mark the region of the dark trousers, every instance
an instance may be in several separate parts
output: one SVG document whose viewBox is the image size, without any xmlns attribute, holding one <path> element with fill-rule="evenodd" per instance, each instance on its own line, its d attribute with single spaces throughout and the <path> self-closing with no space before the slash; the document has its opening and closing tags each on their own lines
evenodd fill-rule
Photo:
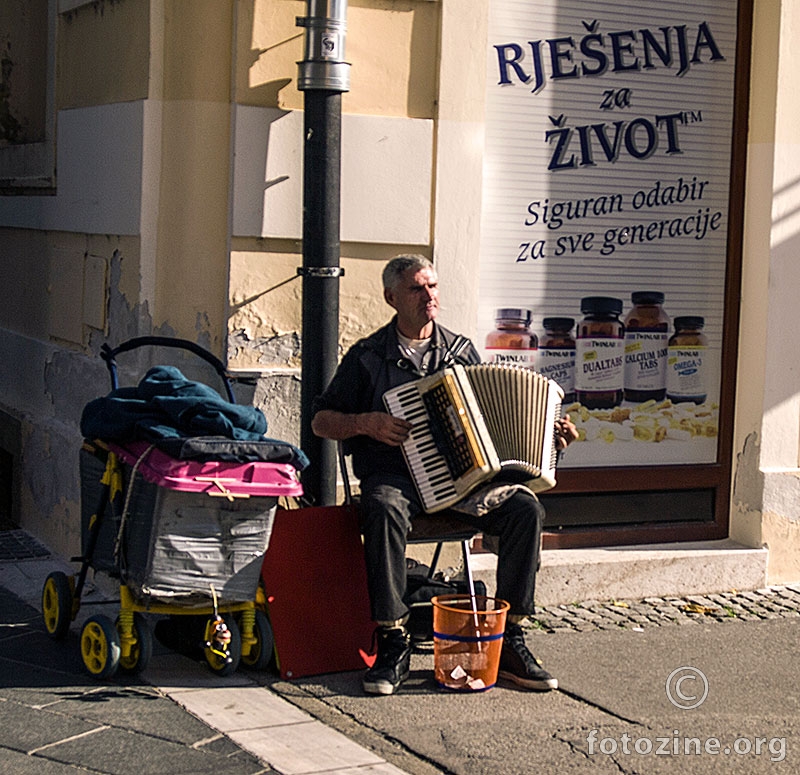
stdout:
<svg viewBox="0 0 800 775">
<path fill-rule="evenodd" d="M 412 481 L 404 475 L 373 475 L 361 483 L 361 517 L 372 617 L 375 622 L 395 621 L 405 616 L 408 610 L 403 601 L 406 585 L 406 539 L 413 518 L 424 518 L 424 514 Z M 498 537 L 498 554 L 495 596 L 510 603 L 510 615 L 529 615 L 534 613 L 535 578 L 539 567 L 541 534 L 544 510 L 535 495 L 527 491 L 519 491 L 488 514 L 478 517 L 458 514 L 459 521 L 475 525 L 482 533 Z"/>
</svg>

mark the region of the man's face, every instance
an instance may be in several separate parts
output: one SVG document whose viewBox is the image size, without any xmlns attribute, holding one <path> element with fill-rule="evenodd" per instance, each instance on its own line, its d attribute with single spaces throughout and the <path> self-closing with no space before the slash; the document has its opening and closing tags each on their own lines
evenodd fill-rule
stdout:
<svg viewBox="0 0 800 775">
<path fill-rule="evenodd" d="M 385 289 L 384 294 L 386 301 L 398 312 L 398 321 L 403 331 L 404 325 L 411 328 L 421 329 L 436 318 L 439 310 L 439 297 L 438 278 L 434 269 L 426 268 L 416 270 L 411 268 L 404 273 L 400 281 L 392 289 Z"/>
</svg>

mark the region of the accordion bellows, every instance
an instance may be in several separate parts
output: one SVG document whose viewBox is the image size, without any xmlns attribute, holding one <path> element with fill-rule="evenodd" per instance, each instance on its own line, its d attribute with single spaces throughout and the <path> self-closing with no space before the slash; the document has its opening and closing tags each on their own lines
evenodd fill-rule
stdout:
<svg viewBox="0 0 800 775">
<path fill-rule="evenodd" d="M 425 510 L 433 513 L 456 503 L 481 484 L 502 473 L 505 480 L 523 482 L 534 491 L 542 491 L 555 486 L 556 449 L 554 435 L 555 420 L 560 417 L 563 392 L 557 383 L 527 368 L 510 365 L 481 364 L 469 366 L 458 365 L 387 391 L 383 397 L 388 412 L 411 422 L 413 427 L 402 449 Z"/>
</svg>

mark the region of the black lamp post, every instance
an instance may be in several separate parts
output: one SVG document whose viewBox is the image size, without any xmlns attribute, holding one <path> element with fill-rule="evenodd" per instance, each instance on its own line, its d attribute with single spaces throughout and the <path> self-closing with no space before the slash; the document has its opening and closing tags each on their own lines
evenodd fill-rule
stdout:
<svg viewBox="0 0 800 775">
<path fill-rule="evenodd" d="M 337 459 L 335 443 L 315 437 L 310 428 L 313 399 L 324 390 L 336 369 L 338 356 L 339 279 L 344 273 L 340 265 L 341 94 L 349 89 L 349 64 L 344 61 L 347 0 L 307 0 L 307 15 L 296 19 L 297 25 L 306 28 L 304 60 L 299 63 L 298 88 L 304 92 L 303 266 L 297 270 L 303 277 L 301 394 L 301 446 L 311 459 L 311 466 L 302 474 L 305 495 L 320 505 L 335 504 Z"/>
</svg>

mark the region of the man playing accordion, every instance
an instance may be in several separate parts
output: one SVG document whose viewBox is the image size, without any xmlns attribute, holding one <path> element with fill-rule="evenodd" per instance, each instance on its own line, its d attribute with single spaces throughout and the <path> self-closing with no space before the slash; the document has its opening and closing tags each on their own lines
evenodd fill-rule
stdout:
<svg viewBox="0 0 800 775">
<path fill-rule="evenodd" d="M 439 309 L 438 278 L 431 261 L 420 255 L 406 255 L 393 258 L 383 270 L 384 299 L 397 313 L 388 324 L 353 345 L 343 358 L 329 386 L 315 403 L 312 430 L 320 437 L 343 441 L 361 485 L 361 518 L 372 617 L 377 626 L 378 658 L 362 679 L 365 693 L 392 695 L 409 675 L 411 639 L 405 626 L 409 612 L 403 600 L 406 586 L 406 539 L 412 520 L 424 511 L 401 450 L 412 426 L 405 420 L 387 413 L 382 399 L 386 391 L 456 364 L 469 365 L 481 362 L 473 343 L 436 322 Z M 534 612 L 535 580 L 539 565 L 541 535 L 544 510 L 535 495 L 521 484 L 507 484 L 494 480 L 455 505 L 460 521 L 475 525 L 483 534 L 497 537 L 496 596 L 510 603 L 498 676 L 529 690 L 547 691 L 557 687 L 557 680 L 544 670 L 526 646 L 521 622 Z M 578 436 L 575 427 L 567 417 L 556 421 L 554 439 L 557 449 L 563 449 Z"/>
</svg>

